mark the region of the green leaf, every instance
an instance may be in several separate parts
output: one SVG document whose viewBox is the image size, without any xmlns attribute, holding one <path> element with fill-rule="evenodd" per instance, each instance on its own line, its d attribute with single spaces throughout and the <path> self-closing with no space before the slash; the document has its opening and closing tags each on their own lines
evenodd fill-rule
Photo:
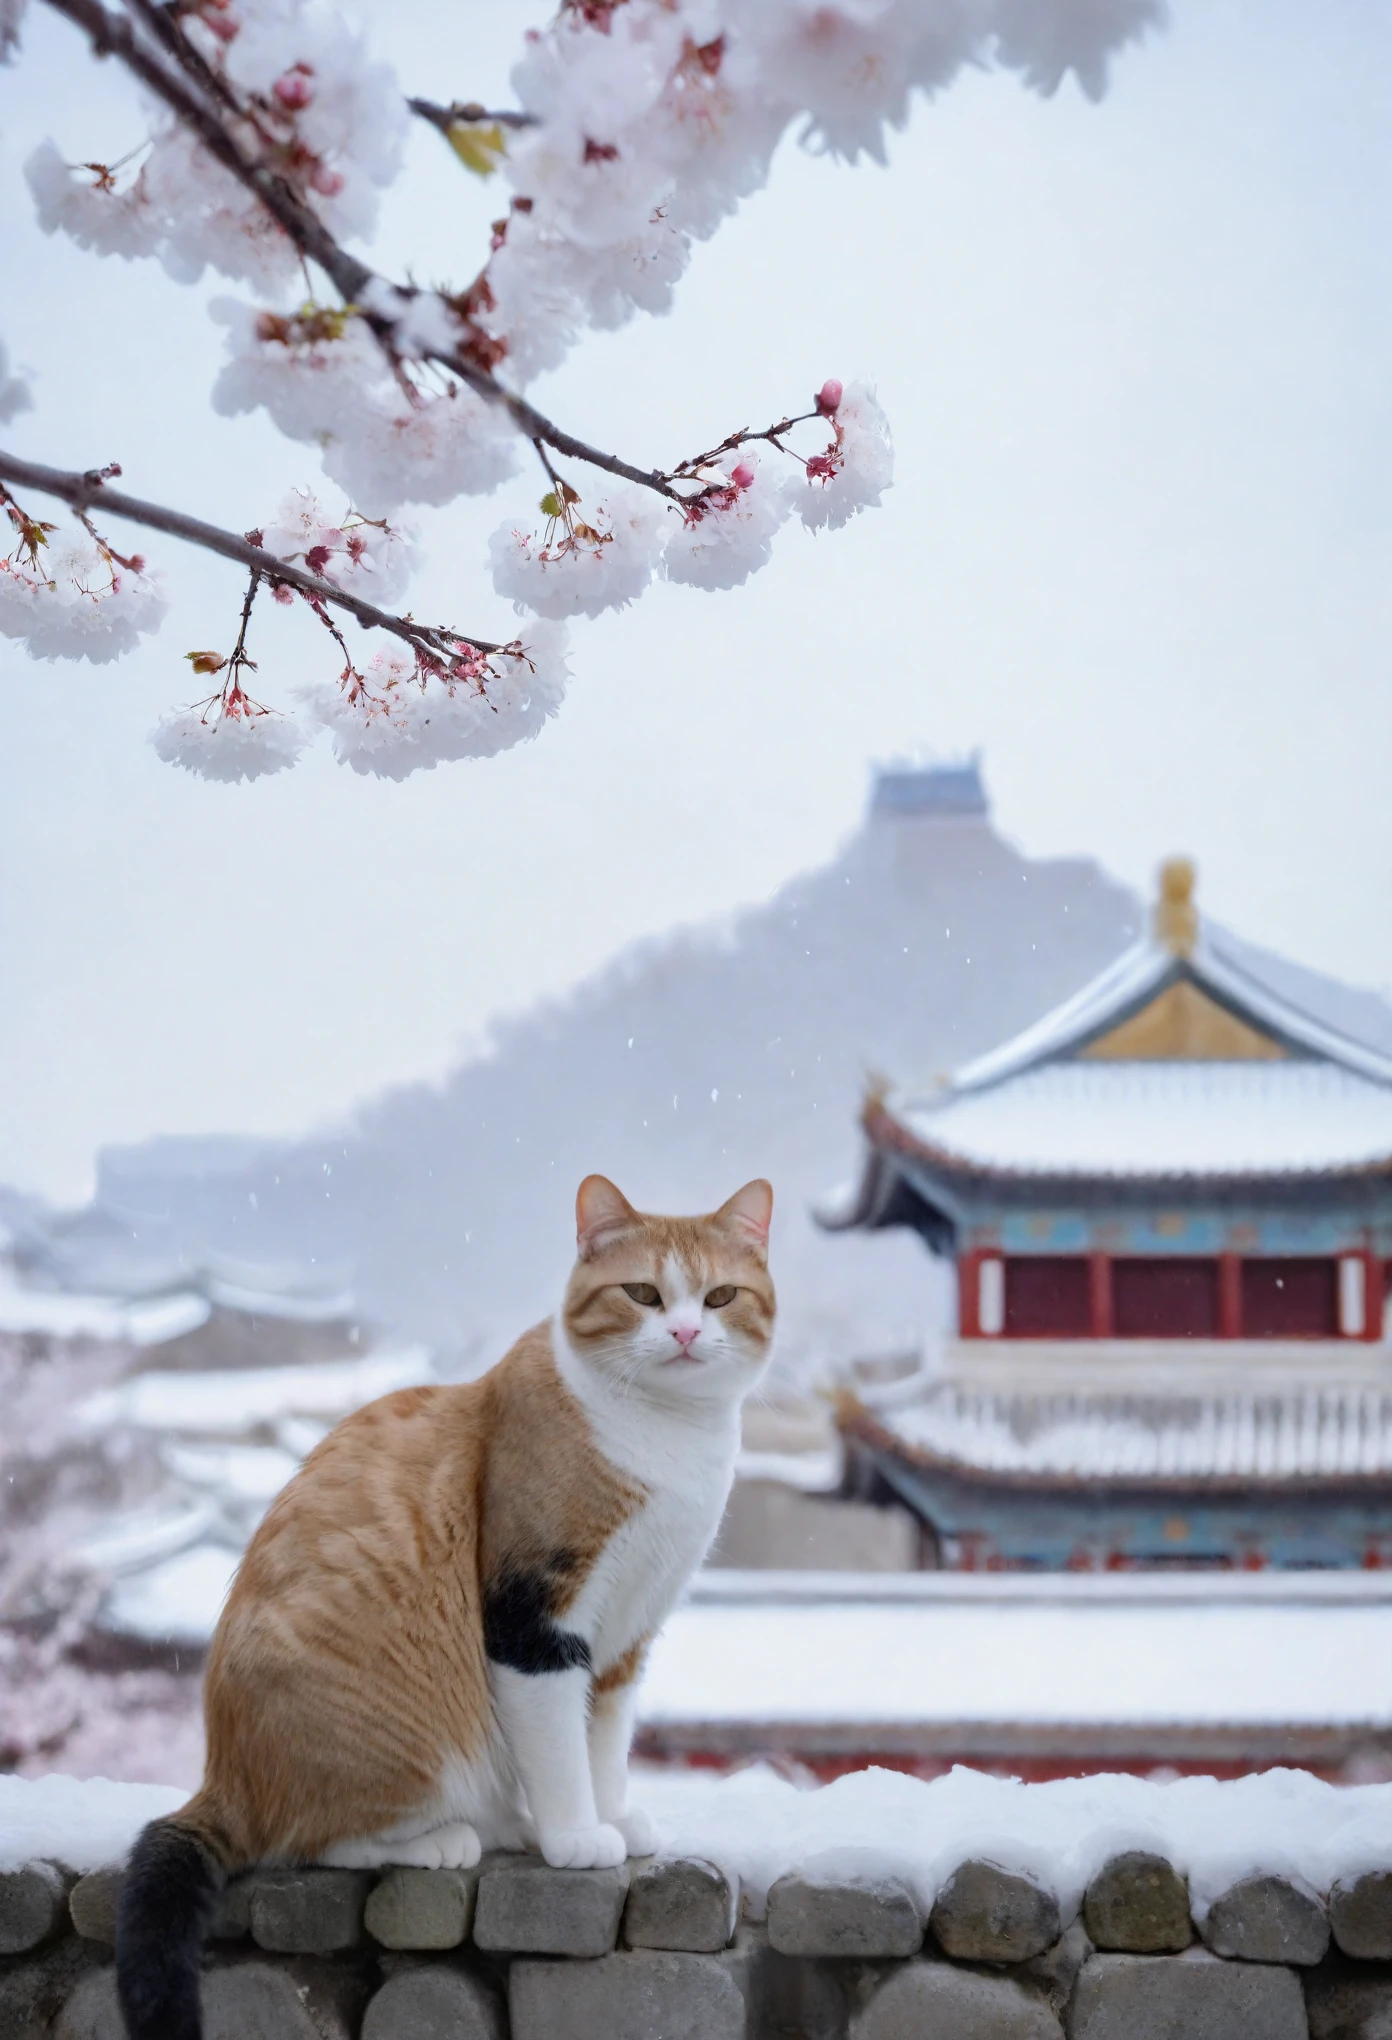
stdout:
<svg viewBox="0 0 1392 2040">
<path fill-rule="evenodd" d="M 447 130 L 447 139 L 464 166 L 474 174 L 484 177 L 492 175 L 506 151 L 506 139 L 501 125 L 495 122 L 487 126 L 455 120 Z"/>
<path fill-rule="evenodd" d="M 550 491 L 540 499 L 539 506 L 543 514 L 549 518 L 559 518 L 562 513 L 562 504 L 554 491 Z"/>
</svg>

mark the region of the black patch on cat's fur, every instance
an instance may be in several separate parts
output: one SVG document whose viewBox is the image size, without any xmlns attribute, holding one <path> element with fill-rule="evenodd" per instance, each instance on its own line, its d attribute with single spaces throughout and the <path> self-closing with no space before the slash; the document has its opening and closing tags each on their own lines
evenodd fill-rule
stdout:
<svg viewBox="0 0 1392 2040">
<path fill-rule="evenodd" d="M 590 1649 L 584 1637 L 564 1629 L 551 1618 L 557 1575 L 563 1576 L 575 1569 L 574 1553 L 558 1549 L 545 1567 L 532 1570 L 511 1569 L 501 1572 L 485 1587 L 483 1609 L 484 1643 L 489 1660 L 527 1674 L 535 1675 L 591 1666 Z"/>
<path fill-rule="evenodd" d="M 199 1993 L 201 1949 L 227 1872 L 205 1840 L 191 1829 L 167 1820 L 150 1823 L 139 1837 L 119 1887 L 116 1940 L 118 1998 L 130 2040 L 201 2040 L 202 2028 Z"/>
</svg>

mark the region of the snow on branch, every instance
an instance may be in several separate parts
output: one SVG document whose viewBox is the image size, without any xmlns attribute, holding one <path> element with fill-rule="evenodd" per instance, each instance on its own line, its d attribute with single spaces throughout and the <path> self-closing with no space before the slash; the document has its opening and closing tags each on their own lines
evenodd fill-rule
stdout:
<svg viewBox="0 0 1392 2040">
<path fill-rule="evenodd" d="M 766 181 L 779 139 L 796 124 L 806 145 L 849 161 L 885 158 L 887 132 L 905 124 L 914 95 L 935 93 L 969 66 L 997 65 L 1047 94 L 1070 72 L 1096 96 L 1115 52 L 1162 18 L 1165 0 L 769 0 L 563 0 L 550 26 L 528 35 L 513 74 L 514 109 L 406 96 L 390 68 L 325 0 L 45 0 L 130 73 L 145 103 L 147 130 L 119 162 L 73 164 L 49 141 L 25 165 L 40 224 L 99 254 L 157 258 L 176 281 L 194 281 L 210 266 L 255 294 L 213 301 L 228 341 L 212 404 L 225 415 L 263 409 L 288 439 L 311 446 L 353 507 L 334 523 L 307 490 L 295 491 L 257 544 L 148 505 L 122 510 L 104 480 L 29 469 L 29 485 L 64 497 L 84 521 L 83 539 L 66 548 L 8 500 L 16 546 L 0 567 L 0 627 L 40 656 L 114 657 L 157 626 L 165 606 L 156 575 L 117 556 L 86 519 L 90 502 L 233 557 L 250 574 L 234 649 L 191 656 L 221 688 L 155 734 L 162 755 L 222 777 L 231 755 L 290 763 L 305 737 L 248 692 L 247 630 L 258 589 L 309 604 L 334 639 L 342 670 L 310 703 L 346 761 L 393 774 L 445 756 L 478 755 L 539 729 L 565 684 L 559 645 L 531 654 L 547 622 L 627 605 L 659 578 L 708 589 L 736 587 L 765 562 L 785 521 L 832 529 L 880 501 L 893 470 L 888 424 L 869 386 L 828 380 L 810 407 L 761 430 L 743 428 L 664 471 L 591 445 L 550 419 L 525 394 L 532 377 L 557 366 L 585 332 L 667 309 L 693 248 Z M 489 541 L 494 589 L 527 618 L 521 647 L 422 628 L 382 606 L 415 559 L 398 512 L 492 491 L 515 475 L 530 446 L 545 475 L 537 513 L 508 517 Z M 484 263 L 467 283 L 430 290 L 390 282 L 355 250 L 374 228 L 380 192 L 397 177 L 412 116 L 438 129 L 465 168 L 511 188 Z M 358 667 L 333 619 L 344 610 L 393 641 Z M 0 56 L 18 41 L 21 0 L 0 0 Z M 0 417 L 24 404 L 0 357 Z"/>
</svg>

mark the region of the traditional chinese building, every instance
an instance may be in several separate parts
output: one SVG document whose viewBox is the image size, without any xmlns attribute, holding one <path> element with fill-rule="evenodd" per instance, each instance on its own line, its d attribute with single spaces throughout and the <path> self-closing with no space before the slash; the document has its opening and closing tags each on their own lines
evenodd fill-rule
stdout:
<svg viewBox="0 0 1392 2040">
<path fill-rule="evenodd" d="M 965 1565 L 1392 1565 L 1392 1354 L 1384 1339 L 1384 1299 L 1392 1247 L 1392 1055 L 1252 972 L 1249 953 L 1199 922 L 1189 864 L 1165 866 L 1153 932 L 1052 1014 L 930 1091 L 876 1091 L 864 1109 L 868 1158 L 856 1192 L 823 1221 L 835 1228 L 910 1226 L 956 1267 L 957 1325 L 935 1368 L 912 1387 L 848 1402 L 842 1424 L 856 1452 L 936 1533 L 945 1564 Z"/>
</svg>

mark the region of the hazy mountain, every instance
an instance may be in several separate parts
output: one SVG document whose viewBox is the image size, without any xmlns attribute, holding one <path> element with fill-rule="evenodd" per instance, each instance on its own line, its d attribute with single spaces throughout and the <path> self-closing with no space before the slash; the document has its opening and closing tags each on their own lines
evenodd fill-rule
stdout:
<svg viewBox="0 0 1392 2040">
<path fill-rule="evenodd" d="M 1137 901 L 1089 860 L 1028 860 L 993 829 L 974 767 L 881 774 L 866 823 L 827 867 L 791 881 L 769 903 L 716 926 L 636 947 L 571 996 L 499 1028 L 493 1048 L 443 1081 L 384 1093 L 337 1134 L 284 1143 L 161 1140 L 103 1155 L 96 1202 L 50 1236 L 69 1279 L 151 1288 L 209 1260 L 282 1269 L 311 1261 L 327 1283 L 349 1276 L 365 1309 L 396 1329 L 463 1350 L 493 1345 L 549 1308 L 568 1264 L 574 1186 L 599 1168 L 650 1209 L 709 1207 L 754 1173 L 769 1175 L 778 1195 L 774 1259 L 784 1303 L 785 1351 L 798 1364 L 908 1339 L 939 1306 L 933 1266 L 915 1239 L 827 1237 L 812 1226 L 807 1207 L 857 1164 L 856 1112 L 869 1070 L 913 1080 L 948 1070 L 1022 1027 L 1112 958 L 1139 930 Z"/>
</svg>

